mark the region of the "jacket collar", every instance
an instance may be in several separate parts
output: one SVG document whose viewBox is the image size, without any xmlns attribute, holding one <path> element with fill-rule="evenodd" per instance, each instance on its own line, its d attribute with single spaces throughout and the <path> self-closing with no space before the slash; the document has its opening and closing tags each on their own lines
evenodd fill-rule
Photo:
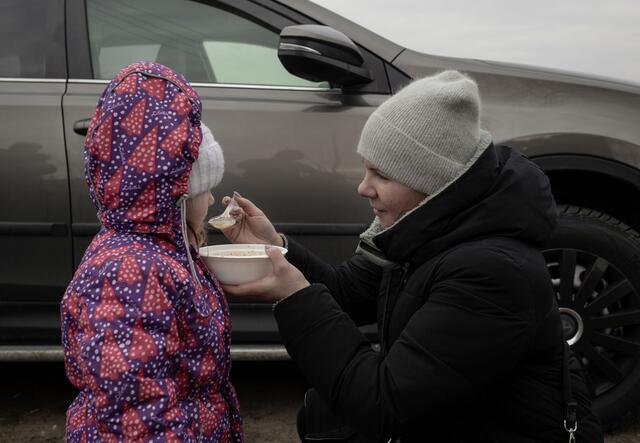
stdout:
<svg viewBox="0 0 640 443">
<path fill-rule="evenodd" d="M 370 257 L 376 255 L 375 261 L 385 267 L 408 263 L 415 267 L 455 245 L 487 236 L 504 236 L 516 238 L 534 244 L 544 244 L 550 237 L 555 225 L 556 215 L 555 206 L 547 178 L 537 167 L 521 155 L 506 147 L 495 147 L 491 145 L 468 171 L 434 198 L 428 198 L 389 228 L 383 229 L 377 218 L 361 237 L 359 251 Z"/>
</svg>

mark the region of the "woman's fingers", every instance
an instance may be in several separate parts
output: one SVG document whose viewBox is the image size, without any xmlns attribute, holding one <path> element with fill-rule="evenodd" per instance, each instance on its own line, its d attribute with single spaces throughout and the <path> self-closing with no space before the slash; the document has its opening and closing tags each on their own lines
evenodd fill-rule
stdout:
<svg viewBox="0 0 640 443">
<path fill-rule="evenodd" d="M 238 193 L 234 191 L 234 198 L 239 207 L 244 210 L 245 213 L 250 216 L 264 215 L 262 211 L 248 199 L 241 197 Z"/>
<path fill-rule="evenodd" d="M 238 285 L 223 285 L 223 288 L 227 293 L 237 297 L 254 297 L 268 301 L 277 301 L 304 287 L 309 285 L 300 272 L 288 263 L 281 251 L 277 248 L 266 246 L 265 250 L 272 262 L 274 268 L 272 273 L 257 281 Z"/>
<path fill-rule="evenodd" d="M 237 297 L 265 296 L 273 286 L 272 277 L 268 276 L 254 282 L 237 285 L 222 285 L 225 292 Z"/>
<path fill-rule="evenodd" d="M 278 280 L 284 269 L 289 265 L 281 252 L 276 248 L 272 248 L 267 245 L 265 248 L 266 253 L 272 261 L 274 269 L 272 273 L 257 281 L 238 285 L 223 285 L 223 289 L 230 294 L 239 297 L 244 297 L 257 296 L 263 298 L 271 298 L 277 294 L 278 290 Z"/>
<path fill-rule="evenodd" d="M 285 258 L 283 254 L 280 249 L 272 247 L 269 245 L 265 245 L 265 251 L 268 256 L 272 262 L 274 269 L 274 273 L 277 274 L 282 273 L 290 264 Z"/>
<path fill-rule="evenodd" d="M 230 215 L 237 221 L 239 221 L 242 219 L 244 212 L 241 208 L 237 208 L 230 211 Z"/>
<path fill-rule="evenodd" d="M 231 210 L 229 214 L 237 221 L 241 221 L 244 213 L 243 209 L 239 206 Z M 222 201 L 223 205 L 228 206 L 231 200 L 231 197 L 227 196 L 223 196 Z"/>
</svg>

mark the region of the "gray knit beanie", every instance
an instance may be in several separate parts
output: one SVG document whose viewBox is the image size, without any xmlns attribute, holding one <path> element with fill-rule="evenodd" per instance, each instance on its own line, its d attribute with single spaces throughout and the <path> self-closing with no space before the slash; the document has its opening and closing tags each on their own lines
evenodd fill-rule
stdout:
<svg viewBox="0 0 640 443">
<path fill-rule="evenodd" d="M 191 198 L 208 191 L 216 186 L 221 182 L 224 172 L 224 159 L 222 150 L 219 144 L 214 138 L 212 133 L 208 127 L 201 121 L 202 139 L 198 156 L 195 162 L 193 163 L 188 182 L 188 193 Z"/>
<path fill-rule="evenodd" d="M 473 80 L 456 71 L 446 71 L 439 74 L 415 81 L 387 100 L 374 111 L 364 126 L 357 150 L 359 154 L 390 178 L 431 197 L 439 193 L 465 173 L 491 143 L 491 135 L 486 131 L 480 129 L 480 100 L 477 85 Z"/>
</svg>

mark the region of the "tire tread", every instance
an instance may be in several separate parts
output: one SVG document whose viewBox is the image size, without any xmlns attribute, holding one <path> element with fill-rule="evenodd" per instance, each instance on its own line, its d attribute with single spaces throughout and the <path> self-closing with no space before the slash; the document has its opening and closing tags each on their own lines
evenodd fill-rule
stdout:
<svg viewBox="0 0 640 443">
<path fill-rule="evenodd" d="M 640 248 L 640 234 L 636 230 L 610 215 L 584 207 L 569 205 L 558 205 L 557 209 L 559 216 L 581 218 L 585 218 L 601 223 L 627 235 L 632 242 L 637 242 Z"/>
<path fill-rule="evenodd" d="M 640 250 L 640 233 L 631 227 L 610 215 L 599 211 L 584 207 L 573 205 L 557 205 L 558 216 L 567 219 L 599 225 L 607 228 L 619 233 L 632 245 L 636 247 Z M 603 428 L 607 432 L 625 427 L 631 423 L 636 421 L 640 415 L 640 403 L 632 406 L 624 413 L 607 422 L 602 422 Z"/>
</svg>

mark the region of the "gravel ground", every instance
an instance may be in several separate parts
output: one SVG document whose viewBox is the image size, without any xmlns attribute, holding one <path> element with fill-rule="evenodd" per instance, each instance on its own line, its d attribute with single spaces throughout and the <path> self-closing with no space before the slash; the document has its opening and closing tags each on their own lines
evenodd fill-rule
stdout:
<svg viewBox="0 0 640 443">
<path fill-rule="evenodd" d="M 62 363 L 0 363 L 0 442 L 15 443 L 21 442 L 38 443 L 61 442 L 64 435 L 64 416 L 66 409 L 76 394 L 75 388 L 66 380 Z M 233 370 L 233 381 L 239 396 L 245 425 L 246 441 L 265 443 L 295 442 L 297 437 L 295 429 L 295 417 L 307 385 L 295 366 L 289 362 L 235 362 Z"/>
<path fill-rule="evenodd" d="M 0 442 L 14 443 L 23 442 L 61 442 L 64 434 L 64 415 L 66 408 L 75 395 L 74 388 L 66 381 L 62 363 L 0 363 Z M 235 362 L 233 372 L 233 380 L 238 392 L 245 424 L 246 439 L 248 443 L 283 443 L 296 442 L 295 417 L 307 385 L 297 368 L 290 362 Z M 640 443 L 640 417 L 607 436 L 606 443 Z"/>
</svg>

